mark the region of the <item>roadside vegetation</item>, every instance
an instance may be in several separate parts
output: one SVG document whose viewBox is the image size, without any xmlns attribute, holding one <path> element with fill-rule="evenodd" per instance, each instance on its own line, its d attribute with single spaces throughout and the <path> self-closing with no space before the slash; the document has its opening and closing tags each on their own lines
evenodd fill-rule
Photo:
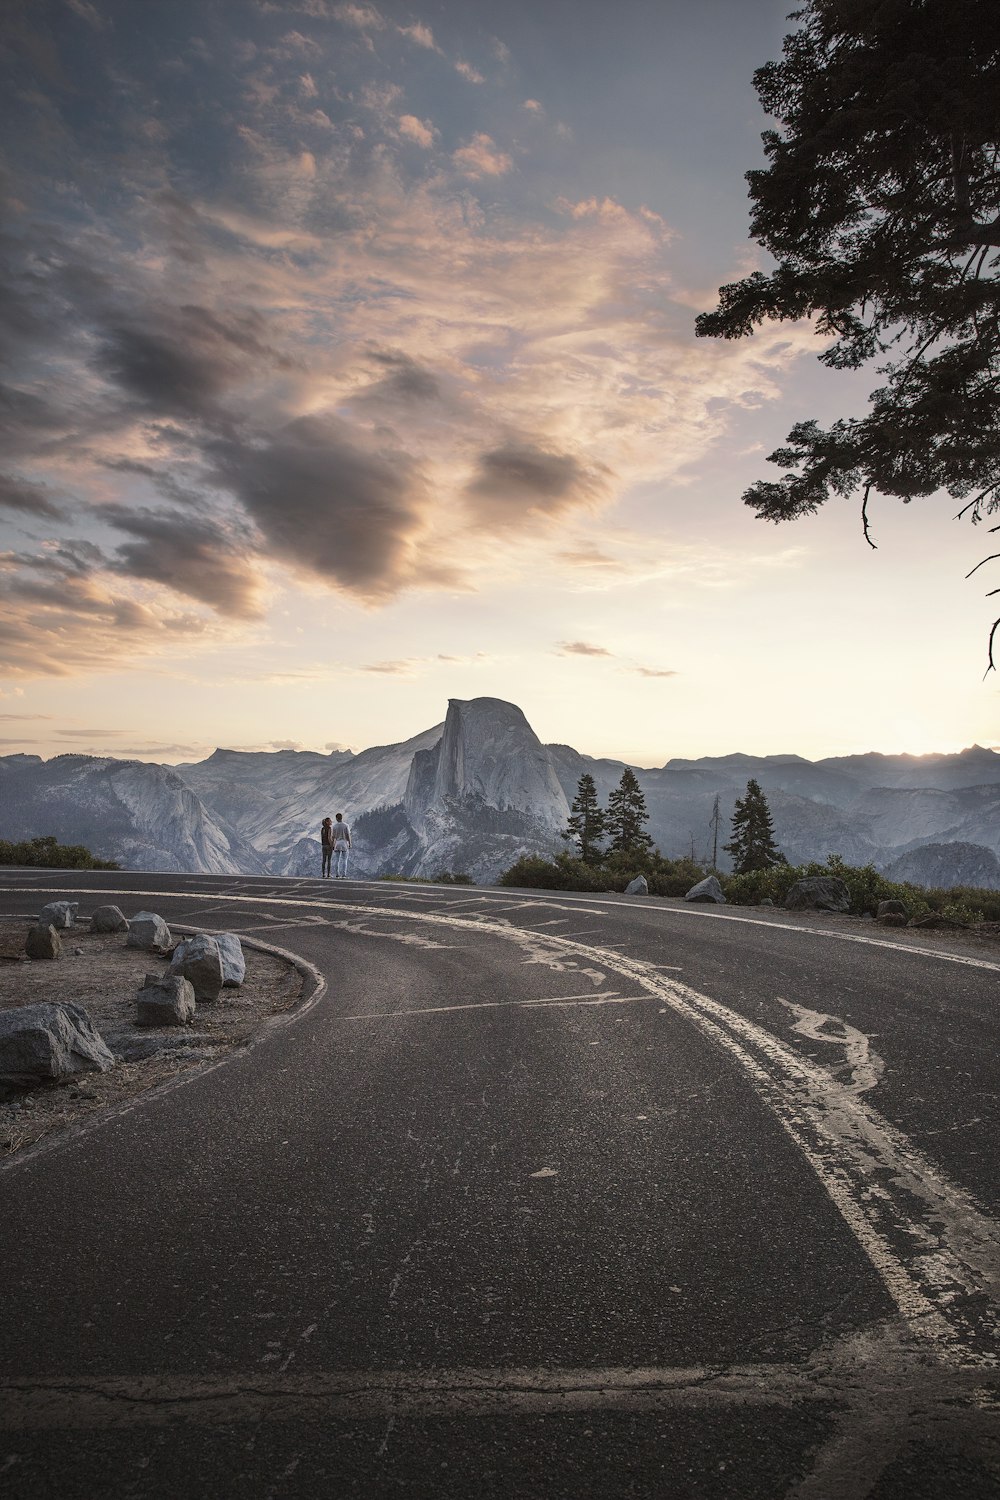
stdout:
<svg viewBox="0 0 1000 1500">
<path fill-rule="evenodd" d="M 19 842 L 0 840 L 0 865 L 62 869 L 114 870 L 122 868 L 117 862 L 101 860 L 83 845 L 60 845 L 54 836 L 42 836 Z"/>
<path fill-rule="evenodd" d="M 843 881 L 850 894 L 853 915 L 874 914 L 880 901 L 899 900 L 911 919 L 933 914 L 967 925 L 1000 921 L 1000 891 L 969 887 L 931 888 L 890 880 L 872 865 L 849 866 L 835 853 L 824 861 L 792 866 L 776 846 L 767 801 L 757 782 L 749 781 L 746 796 L 735 804 L 730 842 L 723 847 L 733 856 L 735 871 L 726 874 L 687 857 L 667 859 L 653 845 L 644 827 L 648 817 L 643 794 L 633 773 L 626 771 L 606 810 L 599 806 L 595 784 L 589 774 L 581 777 L 563 837 L 572 847 L 550 859 L 525 855 L 499 877 L 500 886 L 621 894 L 635 877 L 644 876 L 650 895 L 679 898 L 708 875 L 716 875 L 728 903 L 741 906 L 768 904 L 781 906 L 795 881 L 815 876 L 833 876 Z"/>
</svg>

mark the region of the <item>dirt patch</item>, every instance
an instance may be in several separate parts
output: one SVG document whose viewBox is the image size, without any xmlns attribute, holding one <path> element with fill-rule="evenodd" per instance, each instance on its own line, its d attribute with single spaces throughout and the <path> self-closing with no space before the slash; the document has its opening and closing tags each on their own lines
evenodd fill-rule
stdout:
<svg viewBox="0 0 1000 1500">
<path fill-rule="evenodd" d="M 0 1011 L 38 1003 L 67 1001 L 82 1005 L 114 1054 L 127 1056 L 148 1048 L 153 1055 L 117 1063 L 108 1073 L 86 1073 L 61 1083 L 47 1083 L 0 1098 L 0 1159 L 56 1131 L 62 1130 L 241 1045 L 246 1045 L 268 1018 L 294 1007 L 302 994 L 303 976 L 286 960 L 244 945 L 247 978 L 239 989 L 224 989 L 217 1003 L 198 1005 L 192 1026 L 138 1029 L 134 1024 L 136 995 L 147 973 L 164 973 L 167 960 L 125 945 L 125 934 L 92 934 L 84 925 L 61 932 L 63 956 L 56 960 L 27 960 L 23 955 L 29 920 L 0 920 Z"/>
</svg>

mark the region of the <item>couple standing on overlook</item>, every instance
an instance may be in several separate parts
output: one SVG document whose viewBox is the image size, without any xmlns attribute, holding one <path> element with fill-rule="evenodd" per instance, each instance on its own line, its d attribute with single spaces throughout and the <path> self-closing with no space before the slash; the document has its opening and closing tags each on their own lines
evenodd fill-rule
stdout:
<svg viewBox="0 0 1000 1500">
<path fill-rule="evenodd" d="M 346 878 L 349 851 L 351 847 L 351 836 L 349 827 L 343 820 L 343 813 L 337 812 L 335 824 L 328 816 L 323 819 L 321 830 L 322 860 L 322 877 L 329 877 L 331 873 L 331 860 L 336 853 L 336 863 L 335 878 Z"/>
</svg>

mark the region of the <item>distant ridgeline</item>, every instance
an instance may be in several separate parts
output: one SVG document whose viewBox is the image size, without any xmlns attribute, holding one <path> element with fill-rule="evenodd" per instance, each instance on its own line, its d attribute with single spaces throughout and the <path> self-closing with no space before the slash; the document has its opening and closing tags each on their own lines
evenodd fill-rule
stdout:
<svg viewBox="0 0 1000 1500">
<path fill-rule="evenodd" d="M 320 870 L 319 830 L 322 817 L 341 811 L 353 829 L 352 873 L 362 876 L 402 875 L 433 878 L 443 870 L 468 872 L 477 882 L 491 883 L 524 856 L 548 860 L 567 847 L 562 839 L 581 775 L 591 775 L 603 806 L 620 781 L 625 763 L 586 756 L 566 745 L 542 745 L 518 707 L 498 699 L 451 700 L 445 720 L 405 742 L 359 752 L 216 752 L 206 760 L 174 767 L 82 755 L 0 757 L 0 795 L 6 839 L 30 841 L 50 835 L 129 870 L 308 875 Z M 711 858 L 711 814 L 718 795 L 723 835 L 751 777 L 766 793 L 778 845 L 793 867 L 823 861 L 833 852 L 851 867 L 873 866 L 888 877 L 928 886 L 1000 888 L 1000 754 L 975 746 L 959 754 L 918 757 L 871 754 L 810 761 L 794 755 L 673 760 L 655 769 L 633 768 L 648 810 L 648 831 L 663 856 L 703 865 Z"/>
</svg>

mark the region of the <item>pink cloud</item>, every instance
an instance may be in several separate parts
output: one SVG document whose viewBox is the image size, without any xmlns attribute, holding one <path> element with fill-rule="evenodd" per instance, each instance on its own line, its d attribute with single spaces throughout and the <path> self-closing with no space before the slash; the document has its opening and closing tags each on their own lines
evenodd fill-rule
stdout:
<svg viewBox="0 0 1000 1500">
<path fill-rule="evenodd" d="M 510 171 L 513 165 L 511 157 L 500 149 L 492 138 L 486 133 L 477 133 L 467 145 L 456 150 L 452 155 L 452 160 L 463 175 L 473 179 L 478 179 L 489 176 L 501 176 Z"/>
</svg>

